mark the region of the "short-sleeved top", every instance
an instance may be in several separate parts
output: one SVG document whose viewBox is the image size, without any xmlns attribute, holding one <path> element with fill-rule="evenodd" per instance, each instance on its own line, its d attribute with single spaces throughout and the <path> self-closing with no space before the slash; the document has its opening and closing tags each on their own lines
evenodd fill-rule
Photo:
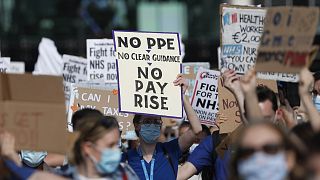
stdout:
<svg viewBox="0 0 320 180">
<path fill-rule="evenodd" d="M 176 177 L 178 169 L 178 161 L 181 155 L 181 151 L 178 143 L 178 139 L 171 140 L 173 141 L 162 143 L 157 143 L 156 146 L 154 158 L 155 158 L 154 167 L 154 172 L 153 179 L 155 180 L 162 179 L 171 180 L 176 179 Z M 151 160 L 149 163 L 146 161 L 141 157 L 137 149 L 133 149 L 126 152 L 128 153 L 124 153 L 123 152 L 122 161 L 128 161 L 128 163 L 135 172 L 139 177 L 141 180 L 145 180 L 146 179 L 144 173 L 142 164 L 141 159 L 142 161 L 142 158 L 145 164 L 148 175 L 150 178 Z M 172 162 L 173 168 L 170 164 L 168 156 L 170 156 Z M 164 148 L 168 155 L 167 158 L 164 153 Z"/>
<path fill-rule="evenodd" d="M 228 168 L 229 166 L 230 154 L 227 150 L 223 158 L 219 157 L 221 156 L 217 156 L 216 161 L 214 162 L 212 154 L 214 152 L 215 148 L 213 144 L 212 136 L 211 135 L 207 137 L 194 149 L 194 150 L 190 155 L 188 159 L 188 162 L 192 163 L 195 167 L 197 169 L 198 173 L 202 171 L 204 167 L 213 166 L 214 163 L 215 165 L 215 171 L 214 169 L 215 175 L 215 179 L 223 180 L 227 180 L 228 178 Z"/>
</svg>

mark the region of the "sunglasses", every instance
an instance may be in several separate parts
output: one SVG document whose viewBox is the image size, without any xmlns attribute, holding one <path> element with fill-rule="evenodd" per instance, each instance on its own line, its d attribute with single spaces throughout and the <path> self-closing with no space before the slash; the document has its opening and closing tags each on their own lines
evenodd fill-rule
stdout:
<svg viewBox="0 0 320 180">
<path fill-rule="evenodd" d="M 280 144 L 267 144 L 258 149 L 249 147 L 240 147 L 238 150 L 238 156 L 240 159 L 244 159 L 248 158 L 254 154 L 254 153 L 259 151 L 271 155 L 277 154 L 280 151 L 284 149 L 284 145 Z"/>
</svg>

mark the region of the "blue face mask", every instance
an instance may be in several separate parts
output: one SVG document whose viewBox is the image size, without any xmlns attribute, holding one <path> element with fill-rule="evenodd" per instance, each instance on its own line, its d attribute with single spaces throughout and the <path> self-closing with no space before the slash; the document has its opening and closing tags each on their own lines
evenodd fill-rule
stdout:
<svg viewBox="0 0 320 180">
<path fill-rule="evenodd" d="M 101 158 L 99 162 L 93 157 L 91 155 L 91 158 L 95 164 L 97 171 L 101 174 L 110 174 L 114 172 L 118 167 L 120 163 L 121 159 L 121 152 L 119 148 L 113 149 L 109 148 L 105 148 L 101 153 Z"/>
<path fill-rule="evenodd" d="M 320 111 L 320 96 L 318 95 L 317 95 L 313 97 L 313 101 L 315 106 L 319 113 Z"/>
<path fill-rule="evenodd" d="M 283 152 L 278 153 L 274 155 L 270 155 L 262 152 L 256 152 L 251 156 L 247 159 L 240 161 L 238 165 L 238 170 L 240 177 L 240 179 L 251 180 L 261 179 L 276 180 L 282 180 L 286 179 L 288 173 L 287 168 L 285 153 Z"/>
<path fill-rule="evenodd" d="M 44 160 L 47 155 L 47 152 L 43 152 L 29 151 L 21 150 L 21 158 L 23 163 L 30 167 L 34 168 L 39 166 Z"/>
<path fill-rule="evenodd" d="M 142 123 L 141 128 L 139 133 L 143 140 L 145 142 L 149 144 L 153 144 L 157 142 L 157 140 L 160 135 L 160 133 L 161 125 L 157 124 L 143 124 Z"/>
</svg>

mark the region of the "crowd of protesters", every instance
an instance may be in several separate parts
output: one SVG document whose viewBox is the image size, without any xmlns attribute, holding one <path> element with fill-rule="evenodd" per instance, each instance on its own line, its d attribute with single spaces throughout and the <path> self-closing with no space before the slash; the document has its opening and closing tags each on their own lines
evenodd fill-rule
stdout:
<svg viewBox="0 0 320 180">
<path fill-rule="evenodd" d="M 219 125 L 222 121 L 217 119 L 215 128 L 201 125 L 197 115 L 191 106 L 188 97 L 184 95 L 184 105 L 188 121 L 183 121 L 175 134 L 168 137 L 160 138 L 163 134 L 162 128 L 165 128 L 161 116 L 135 115 L 133 121 L 136 134 L 138 138 L 135 142 L 129 142 L 130 146 L 124 147 L 119 146 L 120 136 L 119 126 L 115 117 L 105 116 L 97 110 L 89 109 L 82 109 L 73 114 L 72 121 L 74 130 L 79 133 L 70 154 L 66 155 L 53 154 L 48 152 L 38 152 L 23 150 L 16 152 L 15 147 L 15 138 L 9 131 L 2 131 L 0 135 L 1 160 L 0 165 L 0 179 L 144 179 L 148 180 L 159 179 L 243 179 L 247 180 L 260 179 L 315 179 L 320 178 L 320 115 L 317 108 L 320 89 L 318 73 L 313 74 L 305 67 L 300 73 L 299 92 L 301 102 L 299 107 L 291 108 L 286 99 L 286 105 L 280 105 L 278 95 L 266 86 L 257 86 L 257 77 L 254 69 L 249 70 L 242 78 L 232 70 L 226 70 L 222 75 L 224 85 L 237 99 L 241 115 L 242 124 L 231 134 L 219 134 Z M 173 84 L 182 87 L 183 93 L 187 89 L 188 83 L 181 73 Z M 216 150 L 221 142 L 232 139 L 222 157 Z M 221 114 L 219 118 L 228 118 Z"/>
</svg>

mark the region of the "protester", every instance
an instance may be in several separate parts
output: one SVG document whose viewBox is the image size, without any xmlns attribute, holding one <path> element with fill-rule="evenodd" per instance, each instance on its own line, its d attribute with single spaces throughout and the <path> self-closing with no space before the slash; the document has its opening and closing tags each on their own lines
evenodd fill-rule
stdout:
<svg viewBox="0 0 320 180">
<path fill-rule="evenodd" d="M 66 179 L 61 177 L 50 173 L 45 172 L 41 172 L 31 168 L 29 168 L 22 166 L 22 162 L 20 160 L 19 156 L 15 151 L 15 138 L 13 135 L 6 131 L 0 133 L 0 147 L 1 151 L 0 160 L 1 158 L 0 165 L 0 179 L 6 180 L 7 179 L 29 180 L 44 180 L 42 179 L 51 180 L 64 180 Z"/>
<path fill-rule="evenodd" d="M 231 165 L 231 180 L 244 179 L 248 180 L 253 179 L 298 179 L 305 175 L 302 167 L 296 164 L 296 156 L 297 152 L 296 149 L 286 134 L 281 129 L 267 121 L 260 121 L 252 124 L 246 127 L 240 135 L 237 141 L 235 154 L 234 155 L 234 159 Z"/>
<path fill-rule="evenodd" d="M 188 97 L 184 96 L 184 107 L 189 121 L 191 125 L 191 129 L 186 132 L 180 137 L 169 142 L 161 143 L 157 141 L 160 135 L 160 130 L 162 123 L 161 116 L 149 116 L 136 114 L 133 121 L 137 135 L 140 141 L 140 146 L 136 149 L 130 150 L 126 153 L 123 154 L 123 161 L 127 161 L 141 179 L 151 180 L 156 179 L 176 179 L 178 168 L 178 161 L 182 153 L 188 149 L 194 142 L 197 134 L 199 134 L 202 130 L 200 122 L 196 114 L 190 105 Z M 188 86 L 187 82 L 180 73 L 174 83 L 174 85 L 183 87 L 182 88 L 184 94 Z"/>
<path fill-rule="evenodd" d="M 113 117 L 106 116 L 99 118 L 92 118 L 85 121 L 80 121 L 78 125 L 77 125 L 79 133 L 79 137 L 76 141 L 73 148 L 71 162 L 75 166 L 70 168 L 65 172 L 64 176 L 69 178 L 76 179 L 104 178 L 117 179 L 138 179 L 138 178 L 132 169 L 126 164 L 120 163 L 121 157 L 121 151 L 119 147 L 119 140 L 120 136 L 119 127 L 117 120 Z"/>
</svg>

